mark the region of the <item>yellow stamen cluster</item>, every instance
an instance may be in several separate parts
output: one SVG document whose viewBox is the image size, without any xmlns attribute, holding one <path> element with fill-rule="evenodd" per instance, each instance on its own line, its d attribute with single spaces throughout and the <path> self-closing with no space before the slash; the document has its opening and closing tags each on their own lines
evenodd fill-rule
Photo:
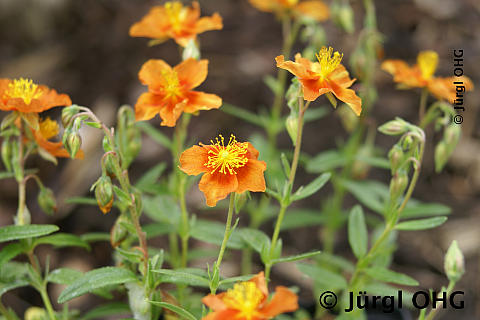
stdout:
<svg viewBox="0 0 480 320">
<path fill-rule="evenodd" d="M 59 134 L 59 126 L 57 122 L 47 117 L 47 118 L 40 122 L 39 126 L 41 135 L 47 140 Z"/>
<path fill-rule="evenodd" d="M 38 99 L 43 93 L 39 88 L 38 90 L 38 85 L 33 83 L 34 82 L 30 79 L 19 78 L 21 79 L 15 79 L 10 83 L 8 85 L 8 89 L 4 93 L 5 98 L 21 98 L 26 104 L 30 104 L 33 99 Z"/>
<path fill-rule="evenodd" d="M 169 2 L 165 3 L 165 8 L 171 25 L 174 30 L 178 32 L 181 28 L 182 26 L 182 22 L 185 18 L 187 13 L 187 8 L 184 8 L 181 2 L 176 1 L 174 2 Z"/>
<path fill-rule="evenodd" d="M 327 48 L 323 46 L 316 56 L 320 65 L 320 70 L 318 70 L 318 73 L 322 79 L 326 78 L 329 74 L 335 70 L 340 63 L 343 57 L 343 54 L 341 54 L 337 51 L 333 52 L 333 48 L 331 47 Z"/>
<path fill-rule="evenodd" d="M 417 62 L 421 72 L 423 79 L 427 80 L 431 78 L 435 72 L 438 64 L 438 60 L 439 58 L 437 53 L 433 51 L 424 51 L 420 52 L 417 58 Z"/>
<path fill-rule="evenodd" d="M 168 98 L 174 98 L 181 95 L 180 84 L 178 77 L 178 75 L 176 71 L 172 70 L 173 71 L 165 71 L 162 73 L 162 77 L 164 81 L 163 84 L 163 89 L 165 93 L 165 97 Z"/>
<path fill-rule="evenodd" d="M 208 161 L 204 165 L 207 167 L 212 169 L 211 174 L 217 171 L 224 174 L 228 174 L 232 175 L 237 173 L 235 169 L 242 167 L 248 162 L 248 158 L 246 156 L 248 143 L 241 143 L 237 142 L 235 136 L 232 134 L 226 147 L 224 144 L 224 137 L 219 134 L 220 140 L 217 137 L 215 144 L 211 139 L 211 145 L 213 149 L 208 151 Z"/>
<path fill-rule="evenodd" d="M 240 311 L 236 317 L 242 319 L 250 320 L 258 315 L 258 311 L 257 310 L 264 297 L 263 293 L 260 290 L 255 283 L 251 282 L 242 282 L 234 285 L 234 288 L 227 291 L 222 301 L 230 308 Z"/>
</svg>

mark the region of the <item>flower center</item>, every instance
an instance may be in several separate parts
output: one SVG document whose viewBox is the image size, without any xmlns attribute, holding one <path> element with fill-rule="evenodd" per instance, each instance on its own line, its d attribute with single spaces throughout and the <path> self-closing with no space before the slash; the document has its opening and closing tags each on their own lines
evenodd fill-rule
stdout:
<svg viewBox="0 0 480 320">
<path fill-rule="evenodd" d="M 295 6 L 298 2 L 300 0 L 280 0 L 280 2 L 282 5 L 282 6 L 290 8 L 291 7 Z"/>
<path fill-rule="evenodd" d="M 433 75 L 436 70 L 438 64 L 438 60 L 439 58 L 437 53 L 433 51 L 423 51 L 421 52 L 420 52 L 417 58 L 417 62 L 421 72 L 422 76 L 425 80 L 429 80 Z"/>
<path fill-rule="evenodd" d="M 43 93 L 39 88 L 38 90 L 38 85 L 33 83 L 34 82 L 30 79 L 19 78 L 21 79 L 15 79 L 9 84 L 7 89 L 4 93 L 7 99 L 10 98 L 21 98 L 26 104 L 30 104 L 33 99 L 38 99 Z"/>
<path fill-rule="evenodd" d="M 235 169 L 242 167 L 248 162 L 248 158 L 246 156 L 248 143 L 241 143 L 237 142 L 235 136 L 232 134 L 226 147 L 224 144 L 224 137 L 219 134 L 220 140 L 217 137 L 215 144 L 211 139 L 211 145 L 213 149 L 208 151 L 208 161 L 205 166 L 212 169 L 211 174 L 217 171 L 226 174 L 236 174 Z"/>
<path fill-rule="evenodd" d="M 169 2 L 165 3 L 165 9 L 171 25 L 175 32 L 179 32 L 180 31 L 182 27 L 182 23 L 185 18 L 187 14 L 187 9 L 183 7 L 182 3 L 177 1 L 173 2 Z"/>
<path fill-rule="evenodd" d="M 180 84 L 178 77 L 178 75 L 176 71 L 172 70 L 173 71 L 166 71 L 162 72 L 162 76 L 164 81 L 163 86 L 164 93 L 166 98 L 174 98 L 181 95 Z"/>
<path fill-rule="evenodd" d="M 40 122 L 39 127 L 40 125 L 40 132 L 43 137 L 48 140 L 49 139 L 55 136 L 59 133 L 59 126 L 57 122 L 47 117 L 47 118 Z"/>
<path fill-rule="evenodd" d="M 320 70 L 317 71 L 318 75 L 324 80 L 329 74 L 335 70 L 340 63 L 343 57 L 343 54 L 341 54 L 337 51 L 333 52 L 333 48 L 329 46 L 328 50 L 326 47 L 322 47 L 318 54 L 316 56 L 320 66 Z"/>
<path fill-rule="evenodd" d="M 238 318 L 249 320 L 258 315 L 258 307 L 262 301 L 263 297 L 263 293 L 258 289 L 255 283 L 251 282 L 242 282 L 234 285 L 234 288 L 227 291 L 222 301 L 230 308 L 240 311 L 235 317 Z"/>
</svg>

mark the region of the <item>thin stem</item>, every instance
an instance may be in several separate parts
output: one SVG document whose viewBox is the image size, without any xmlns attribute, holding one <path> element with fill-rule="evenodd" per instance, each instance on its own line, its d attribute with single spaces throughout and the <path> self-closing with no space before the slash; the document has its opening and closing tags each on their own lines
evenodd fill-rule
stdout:
<svg viewBox="0 0 480 320">
<path fill-rule="evenodd" d="M 20 120 L 19 129 L 20 133 L 18 137 L 18 153 L 19 168 L 20 172 L 17 178 L 18 186 L 18 201 L 17 218 L 17 222 L 16 220 L 17 225 L 22 225 L 26 224 L 25 219 L 26 197 L 26 183 L 24 177 L 25 173 L 24 172 L 24 167 L 25 161 L 23 152 L 24 147 L 23 140 L 24 137 L 23 132 L 23 122 L 24 121 Z"/>
<path fill-rule="evenodd" d="M 48 295 L 46 291 L 46 287 L 44 286 L 40 292 L 44 305 L 45 306 L 50 319 L 51 320 L 56 320 L 55 312 L 53 308 Z"/>
<path fill-rule="evenodd" d="M 425 319 L 426 320 L 433 320 L 436 314 L 441 308 L 432 308 L 431 310 Z M 446 290 L 445 291 L 448 298 L 449 293 L 453 290 L 453 289 L 456 283 L 454 281 L 450 281 L 448 286 Z"/>
<path fill-rule="evenodd" d="M 427 88 L 423 88 L 421 94 L 420 100 L 419 115 L 419 121 L 421 124 L 424 117 L 426 112 L 426 108 L 428 97 L 428 90 Z"/>
<path fill-rule="evenodd" d="M 189 231 L 189 221 L 188 212 L 186 207 L 185 190 L 185 182 L 186 178 L 184 175 L 181 179 L 179 186 L 179 193 L 181 212 L 182 229 L 181 234 L 182 246 L 181 267 L 184 268 L 187 266 L 188 249 Z"/>
</svg>

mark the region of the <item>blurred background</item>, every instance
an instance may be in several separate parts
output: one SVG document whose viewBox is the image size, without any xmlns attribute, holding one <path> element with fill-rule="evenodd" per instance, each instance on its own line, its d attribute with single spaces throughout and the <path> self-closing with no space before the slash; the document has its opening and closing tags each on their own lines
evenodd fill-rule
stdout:
<svg viewBox="0 0 480 320">
<path fill-rule="evenodd" d="M 452 240 L 456 239 L 466 258 L 466 273 L 456 288 L 465 292 L 466 309 L 442 313 L 439 319 L 480 319 L 480 200 L 480 131 L 478 109 L 480 98 L 480 3 L 476 0 L 375 0 L 379 30 L 384 36 L 383 58 L 399 58 L 414 64 L 419 50 L 435 50 L 440 56 L 437 76 L 451 76 L 453 71 L 453 49 L 464 49 L 464 71 L 477 85 L 476 91 L 467 94 L 462 137 L 452 159 L 441 174 L 435 174 L 433 160 L 433 141 L 439 140 L 432 130 L 426 132 L 429 142 L 420 180 L 413 196 L 425 202 L 438 202 L 452 207 L 452 213 L 446 225 L 432 231 L 401 232 L 392 268 L 418 279 L 422 288 L 439 288 L 447 283 L 443 273 L 443 256 Z M 137 73 L 143 63 L 152 58 L 161 58 L 173 66 L 180 61 L 178 47 L 171 40 L 159 46 L 147 47 L 148 39 L 128 37 L 128 28 L 161 1 L 92 0 L 0 0 L 0 78 L 27 77 L 69 95 L 74 103 L 90 107 L 108 125 L 115 124 L 116 110 L 123 104 L 134 105 L 139 95 L 147 89 L 138 82 Z M 211 31 L 200 35 L 202 57 L 210 60 L 208 77 L 200 90 L 221 96 L 224 101 L 255 112 L 262 106 L 271 106 L 273 96 L 263 82 L 264 75 L 277 75 L 274 58 L 281 53 L 282 39 L 281 26 L 274 15 L 257 11 L 245 0 L 200 0 L 202 16 L 218 12 L 223 18 L 224 28 L 220 31 Z M 103 216 L 97 207 L 66 204 L 65 200 L 73 196 L 92 196 L 88 190 L 100 173 L 101 135 L 94 129 L 82 129 L 84 160 L 60 160 L 58 167 L 37 157 L 31 157 L 26 167 L 40 168 L 40 177 L 57 195 L 59 212 L 51 218 L 42 213 L 36 202 L 37 189 L 33 182 L 27 186 L 28 204 L 34 223 L 54 223 L 63 231 L 78 234 L 97 231 L 108 232 L 116 219 L 116 211 Z M 372 121 L 381 124 L 398 116 L 415 123 L 418 115 L 419 90 L 396 90 L 391 76 L 378 69 L 375 80 L 380 97 L 371 113 Z M 189 129 L 189 142 L 208 141 L 219 133 L 234 132 L 239 140 L 247 140 L 252 131 L 262 134 L 261 130 L 216 109 L 193 117 Z M 50 255 L 50 268 L 69 267 L 84 271 L 112 264 L 110 243 L 99 242 L 93 244 L 91 253 L 81 249 L 54 250 L 49 246 L 40 246 L 37 251 L 41 261 Z M 339 141 L 348 137 L 337 114 L 333 112 L 323 118 L 306 125 L 302 151 L 311 155 L 335 147 Z M 145 136 L 141 153 L 131 169 L 132 181 L 161 160 L 171 163 L 170 152 Z M 12 224 L 17 202 L 17 183 L 12 180 L 0 180 L 0 226 Z M 356 44 L 358 32 L 347 34 L 329 20 L 324 23 L 327 44 L 344 53 L 345 64 Z M 317 228 L 307 228 L 304 233 L 284 234 L 285 251 L 303 252 L 321 247 Z M 33 289 L 18 289 L 3 296 L 3 302 L 21 314 L 31 305 L 41 305 L 41 299 Z M 307 304 L 315 300 L 310 290 L 312 283 L 287 266 L 274 269 L 273 277 L 302 288 L 302 301 Z M 334 247 L 337 254 L 353 260 L 344 231 Z M 86 310 L 99 303 L 92 296 L 83 296 L 72 302 L 71 306 Z M 356 31 L 361 29 L 364 13 L 361 1 L 352 1 L 355 17 Z M 189 207 L 204 208 L 202 196 L 196 187 L 188 195 Z M 320 196 L 311 198 L 302 205 L 316 209 L 332 190 L 324 189 Z M 393 138 L 379 134 L 375 140 L 386 151 L 397 141 Z M 369 177 L 389 182 L 389 172 L 372 170 Z M 290 149 L 292 143 L 285 132 L 279 139 L 279 148 Z M 238 274 L 237 265 L 230 260 L 225 262 L 225 273 Z M 223 211 L 200 211 L 212 219 L 223 220 Z M 297 183 L 308 182 L 313 178 L 300 169 Z M 52 285 L 50 291 L 54 302 L 63 288 Z M 57 108 L 46 112 L 50 117 L 59 118 L 61 110 Z M 162 127 L 161 131 L 170 137 L 173 132 L 172 128 Z M 166 240 L 160 237 L 154 245 L 164 247 Z M 347 197 L 346 208 L 356 203 L 353 198 Z M 158 117 L 150 122 L 159 128 L 160 121 Z M 322 97 L 315 105 L 327 104 Z M 299 44 L 293 52 L 302 51 Z"/>
</svg>

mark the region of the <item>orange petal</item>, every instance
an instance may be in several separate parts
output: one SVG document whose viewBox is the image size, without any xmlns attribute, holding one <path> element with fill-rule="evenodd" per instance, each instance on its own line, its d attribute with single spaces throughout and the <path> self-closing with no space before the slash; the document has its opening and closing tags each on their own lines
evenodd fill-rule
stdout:
<svg viewBox="0 0 480 320">
<path fill-rule="evenodd" d="M 275 7 L 274 2 L 271 1 L 273 0 L 249 0 L 250 4 L 256 8 L 261 11 L 267 12 L 271 12 L 273 11 Z"/>
<path fill-rule="evenodd" d="M 444 99 L 453 104 L 457 98 L 456 84 L 453 82 L 461 82 L 464 84 L 458 84 L 458 86 L 465 86 L 465 91 L 469 91 L 473 89 L 473 84 L 470 78 L 463 76 L 461 77 L 435 78 L 433 78 L 429 81 L 428 86 L 429 91 L 438 99 Z M 464 92 L 459 92 L 459 95 L 464 95 Z M 463 97 L 459 97 L 459 99 L 463 99 Z"/>
<path fill-rule="evenodd" d="M 327 5 L 321 1 L 315 0 L 311 0 L 313 1 L 303 1 L 299 3 L 298 4 L 294 9 L 303 15 L 310 17 L 318 21 L 323 21 L 329 18 L 329 9 Z"/>
<path fill-rule="evenodd" d="M 299 79 L 300 82 L 302 86 L 303 91 L 304 99 L 308 101 L 312 101 L 316 100 L 319 96 L 328 92 L 332 90 L 326 86 L 324 81 L 309 79 Z"/>
<path fill-rule="evenodd" d="M 175 103 L 168 102 L 164 107 L 160 109 L 160 117 L 162 120 L 161 125 L 163 126 L 174 127 L 176 123 L 176 122 L 182 113 L 185 107 L 185 102 Z"/>
<path fill-rule="evenodd" d="M 347 104 L 354 111 L 357 116 L 360 116 L 361 110 L 362 102 L 361 98 L 357 96 L 354 90 L 350 89 L 343 88 L 332 81 L 333 82 L 329 82 L 330 87 L 331 85 L 332 91 L 337 98 Z"/>
<path fill-rule="evenodd" d="M 165 104 L 161 96 L 152 94 L 152 93 L 147 92 L 140 95 L 135 106 L 135 115 L 136 121 L 150 120 L 156 115 Z"/>
<path fill-rule="evenodd" d="M 42 90 L 43 94 L 38 98 L 40 108 L 34 107 L 33 102 L 37 99 L 33 99 L 31 104 L 31 108 L 29 112 L 40 112 L 44 111 L 53 107 L 62 106 L 71 106 L 72 102 L 69 96 L 65 94 L 61 94 L 57 93 L 57 91 L 53 89 L 49 89 L 48 87 L 44 86 L 39 86 L 38 90 Z"/>
<path fill-rule="evenodd" d="M 235 319 L 242 320 L 242 318 L 237 318 L 238 311 L 237 310 L 229 309 L 210 313 L 206 316 L 201 319 L 204 320 L 231 320 Z M 255 318 L 251 320 L 257 320 Z"/>
<path fill-rule="evenodd" d="M 216 295 L 210 294 L 202 298 L 202 304 L 203 302 L 206 306 L 215 311 L 219 311 L 227 309 L 227 307 L 224 303 L 222 299 L 225 293 L 221 293 Z"/>
<path fill-rule="evenodd" d="M 237 169 L 237 174 L 238 186 L 235 192 L 242 193 L 247 190 L 254 192 L 264 192 L 266 188 L 264 174 L 265 169 L 266 171 L 266 164 L 264 161 L 260 161 L 253 159 L 249 159 L 247 163 L 242 167 Z"/>
<path fill-rule="evenodd" d="M 423 87 L 427 84 L 421 77 L 421 73 L 419 69 L 414 67 L 410 67 L 407 63 L 401 60 L 385 60 L 381 65 L 382 69 L 393 75 L 394 81 L 398 83 L 402 83 L 410 87 Z"/>
<path fill-rule="evenodd" d="M 208 161 L 208 148 L 199 146 L 193 146 L 182 153 L 179 160 L 180 164 L 179 168 L 184 172 L 189 175 L 197 175 L 201 173 L 210 171 L 204 166 Z"/>
<path fill-rule="evenodd" d="M 275 293 L 271 301 L 268 302 L 263 308 L 259 310 L 264 317 L 267 318 L 275 317 L 276 315 L 297 310 L 299 306 L 298 305 L 298 296 L 287 288 L 282 286 L 279 286 L 275 288 Z"/>
<path fill-rule="evenodd" d="M 153 89 L 157 88 L 163 85 L 164 81 L 164 76 L 166 72 L 171 72 L 172 68 L 164 61 L 160 59 L 151 59 L 142 65 L 141 69 L 138 75 L 141 82 L 146 85 Z"/>
<path fill-rule="evenodd" d="M 146 37 L 156 39 L 160 39 L 166 37 L 165 29 L 167 28 L 169 20 L 165 11 L 164 7 L 160 6 L 156 6 L 151 9 L 148 14 L 143 17 L 140 21 L 132 25 L 129 31 L 129 35 L 133 37 Z"/>
<path fill-rule="evenodd" d="M 248 281 L 255 283 L 258 289 L 262 292 L 266 299 L 267 296 L 268 298 L 268 290 L 265 279 L 263 270 L 260 272 Z"/>
<path fill-rule="evenodd" d="M 238 185 L 237 179 L 235 175 L 225 174 L 216 172 L 212 174 L 206 172 L 202 177 L 199 183 L 199 188 L 204 194 L 206 198 L 206 202 L 209 207 L 214 207 L 218 201 L 226 198 L 228 194 L 235 191 L 237 189 Z"/>
<path fill-rule="evenodd" d="M 277 67 L 287 70 L 299 78 L 304 79 L 311 79 L 315 78 L 312 74 L 308 72 L 305 63 L 289 61 L 285 61 L 283 55 L 280 55 L 275 58 L 276 64 L 277 62 Z M 296 56 L 296 61 L 298 61 L 303 58 L 297 54 Z M 297 59 L 298 56 L 299 59 Z"/>
<path fill-rule="evenodd" d="M 221 30 L 223 27 L 222 17 L 217 13 L 215 13 L 210 17 L 203 17 L 198 20 L 195 26 L 195 33 L 197 34 L 202 33 L 206 31 L 213 30 Z"/>
<path fill-rule="evenodd" d="M 173 68 L 177 71 L 179 82 L 180 80 L 180 85 L 184 86 L 187 89 L 191 89 L 196 87 L 200 85 L 206 79 L 208 71 L 208 60 L 198 60 L 191 58 L 189 58 Z"/>
<path fill-rule="evenodd" d="M 258 159 L 259 153 L 259 151 L 249 142 L 247 142 L 247 152 L 246 157 L 249 159 Z"/>
<path fill-rule="evenodd" d="M 357 79 L 351 79 L 348 72 L 345 67 L 341 64 L 339 64 L 335 70 L 328 76 L 328 79 L 335 82 L 338 85 L 344 88 L 347 88 L 351 86 L 356 80 Z"/>
<path fill-rule="evenodd" d="M 193 113 L 197 111 L 202 110 L 218 109 L 222 104 L 222 99 L 214 94 L 210 94 L 202 92 L 195 91 L 191 91 L 186 94 L 186 103 L 184 111 L 188 113 Z"/>
</svg>

